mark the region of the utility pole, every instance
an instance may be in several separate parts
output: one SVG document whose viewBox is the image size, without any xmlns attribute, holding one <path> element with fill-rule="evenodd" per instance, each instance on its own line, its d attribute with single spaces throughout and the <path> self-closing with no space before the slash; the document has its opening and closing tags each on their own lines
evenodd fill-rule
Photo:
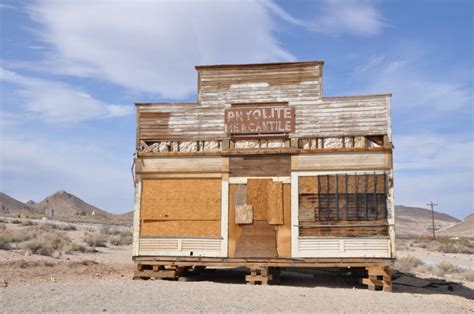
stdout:
<svg viewBox="0 0 474 314">
<path fill-rule="evenodd" d="M 432 217 L 432 228 L 433 240 L 437 239 L 436 238 L 435 235 L 435 231 L 434 214 L 434 206 L 438 206 L 438 204 L 434 204 L 431 200 L 429 204 L 426 204 L 431 207 Z"/>
</svg>

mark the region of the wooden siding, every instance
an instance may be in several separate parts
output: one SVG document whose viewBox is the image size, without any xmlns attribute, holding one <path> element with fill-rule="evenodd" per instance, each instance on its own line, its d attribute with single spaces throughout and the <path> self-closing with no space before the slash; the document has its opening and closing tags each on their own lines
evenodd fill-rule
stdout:
<svg viewBox="0 0 474 314">
<path fill-rule="evenodd" d="M 390 95 L 380 95 L 324 98 L 316 97 L 308 100 L 297 94 L 293 97 L 287 97 L 279 99 L 260 99 L 253 94 L 247 102 L 257 104 L 264 101 L 288 102 L 289 106 L 295 107 L 295 132 L 289 133 L 290 137 L 326 137 L 372 135 L 381 135 L 390 134 Z M 216 99 L 211 102 L 195 104 L 184 103 L 144 104 L 137 106 L 138 122 L 138 139 L 149 140 L 200 139 L 198 140 L 227 138 L 224 127 L 224 109 L 230 107 L 238 99 L 244 99 L 247 92 L 237 94 L 233 100 L 222 100 Z"/>
<path fill-rule="evenodd" d="M 322 95 L 321 81 L 322 79 L 322 65 L 318 63 L 275 65 L 261 66 L 248 66 L 234 69 L 230 68 L 204 68 L 198 69 L 199 73 L 199 81 L 198 102 L 205 107 L 220 104 L 249 103 L 262 102 L 287 102 L 294 98 L 298 98 L 302 100 L 318 100 Z"/>
<path fill-rule="evenodd" d="M 186 172 L 190 173 L 195 172 L 220 172 L 225 170 L 225 158 L 217 157 L 201 157 L 165 157 L 143 158 L 139 159 L 136 164 L 136 173 L 181 173 Z"/>
<path fill-rule="evenodd" d="M 290 155 L 278 154 L 273 155 L 252 155 L 233 157 L 229 157 L 229 168 L 231 177 L 272 177 L 289 176 L 291 170 L 290 168 L 291 164 Z"/>
<path fill-rule="evenodd" d="M 385 169 L 392 169 L 391 151 L 374 151 L 372 152 L 358 152 L 350 153 L 346 152 L 342 153 L 334 152 L 330 153 L 308 154 L 296 156 L 292 156 L 292 171 L 315 171 L 338 170 L 362 170 Z"/>
</svg>

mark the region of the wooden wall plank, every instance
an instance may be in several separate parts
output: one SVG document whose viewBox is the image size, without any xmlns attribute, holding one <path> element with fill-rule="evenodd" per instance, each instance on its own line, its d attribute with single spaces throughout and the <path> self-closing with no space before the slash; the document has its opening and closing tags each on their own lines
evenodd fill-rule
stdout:
<svg viewBox="0 0 474 314">
<path fill-rule="evenodd" d="M 220 237 L 220 220 L 192 221 L 142 221 L 141 223 L 140 234 L 143 237 L 190 237 L 197 238 Z"/>
<path fill-rule="evenodd" d="M 209 172 L 218 172 L 222 171 L 223 162 L 221 157 L 156 157 L 152 158 L 140 158 L 136 164 L 136 173 L 150 173 L 157 172 L 161 173 L 186 172 L 202 172 L 200 173 Z"/>
<path fill-rule="evenodd" d="M 329 153 L 309 154 L 294 156 L 298 161 L 296 164 L 298 168 L 291 170 L 298 171 L 313 171 L 336 170 L 361 170 L 384 169 L 390 169 L 391 165 L 387 163 L 386 156 L 387 154 L 391 155 L 391 152 L 381 151 L 376 151 L 372 152 L 337 153 Z"/>
<path fill-rule="evenodd" d="M 187 103 L 179 104 L 160 103 L 143 105 L 138 105 L 138 139 L 152 140 L 195 139 L 222 139 L 228 137 L 224 129 L 224 110 L 237 103 L 249 103 L 253 104 L 273 102 L 280 103 L 286 103 L 295 108 L 295 132 L 290 134 L 290 137 L 301 137 L 306 136 L 327 137 L 375 135 L 390 135 L 390 95 L 376 95 L 321 98 L 318 82 L 314 85 L 295 83 L 291 85 L 263 87 L 259 89 L 254 87 L 242 88 L 223 88 L 203 89 L 198 103 L 192 104 Z"/>
<path fill-rule="evenodd" d="M 248 156 L 230 157 L 229 159 L 230 177 L 256 177 L 263 176 L 267 177 L 282 176 L 289 176 L 291 171 L 291 164 L 290 155 L 280 154 L 276 154 L 272 155 L 254 155 Z"/>
</svg>

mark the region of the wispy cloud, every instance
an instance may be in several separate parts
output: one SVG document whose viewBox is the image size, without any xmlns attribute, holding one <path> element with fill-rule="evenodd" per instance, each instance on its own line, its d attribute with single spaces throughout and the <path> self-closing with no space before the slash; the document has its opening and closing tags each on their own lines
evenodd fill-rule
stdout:
<svg viewBox="0 0 474 314">
<path fill-rule="evenodd" d="M 271 12 L 283 20 L 289 23 L 307 28 L 308 30 L 328 35 L 346 35 L 367 37 L 380 34 L 387 24 L 380 10 L 378 10 L 373 1 L 367 0 L 321 0 L 314 7 L 314 17 L 309 20 L 304 20 L 294 17 L 284 10 L 274 2 L 270 1 L 263 2 Z"/>
<path fill-rule="evenodd" d="M 365 86 L 361 89 L 360 93 L 370 93 L 383 91 L 392 93 L 394 96 L 394 110 L 401 112 L 409 110 L 410 111 L 428 109 L 424 115 L 432 115 L 437 114 L 439 118 L 445 112 L 453 112 L 471 105 L 473 98 L 468 82 L 468 78 L 460 72 L 458 76 L 451 77 L 439 75 L 432 75 L 431 71 L 424 69 L 420 70 L 419 64 L 423 61 L 417 56 L 407 56 L 392 58 L 378 55 L 374 55 L 369 58 L 367 63 L 356 67 L 353 74 L 354 80 L 360 81 L 360 72 L 365 72 L 364 76 L 369 78 L 366 82 Z"/>
<path fill-rule="evenodd" d="M 73 123 L 93 119 L 121 116 L 130 114 L 133 109 L 129 106 L 125 106 L 106 103 L 97 99 L 80 89 L 69 85 L 63 82 L 47 79 L 25 76 L 0 67 L 0 82 L 13 84 L 15 93 L 20 97 L 28 112 L 48 122 L 69 123 Z"/>
<path fill-rule="evenodd" d="M 86 1 L 38 1 L 29 7 L 29 11 L 34 20 L 40 24 L 43 41 L 55 49 L 47 61 L 52 71 L 74 75 L 92 77 L 109 81 L 134 91 L 151 93 L 168 98 L 184 98 L 195 92 L 195 64 L 293 60 L 293 55 L 281 47 L 273 34 L 275 24 L 265 7 L 259 2 L 241 1 L 209 1 L 189 2 L 185 5 L 181 2 L 148 1 L 130 2 Z"/>
<path fill-rule="evenodd" d="M 379 34 L 386 25 L 382 14 L 375 6 L 373 1 L 363 0 L 328 0 L 323 3 L 321 15 L 315 18 L 312 25 L 313 30 L 323 33 L 336 35 L 339 34 L 349 34 L 359 36 L 370 36 Z"/>
<path fill-rule="evenodd" d="M 40 25 L 39 32 L 44 42 L 51 45 L 54 49 L 43 63 L 49 72 L 102 79 L 134 91 L 150 93 L 166 98 L 185 98 L 195 92 L 195 73 L 193 67 L 197 64 L 239 63 L 294 60 L 294 56 L 280 45 L 275 33 L 282 21 L 316 32 L 334 35 L 345 34 L 359 36 L 370 36 L 380 33 L 384 26 L 383 17 L 371 1 L 323 1 L 314 11 L 314 19 L 304 21 L 291 15 L 273 1 L 269 0 L 255 1 L 201 1 L 188 3 L 160 1 L 116 2 L 101 2 L 86 0 L 81 2 L 69 1 L 37 1 L 27 9 L 31 16 Z"/>
</svg>

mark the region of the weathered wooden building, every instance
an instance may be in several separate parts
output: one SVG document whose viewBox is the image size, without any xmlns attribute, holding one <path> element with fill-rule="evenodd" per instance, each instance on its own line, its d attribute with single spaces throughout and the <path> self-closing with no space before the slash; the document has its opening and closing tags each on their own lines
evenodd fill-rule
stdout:
<svg viewBox="0 0 474 314">
<path fill-rule="evenodd" d="M 342 267 L 368 270 L 368 277 L 363 280 L 369 287 L 382 286 L 389 291 L 391 286 L 388 268 L 395 254 L 390 94 L 334 97 L 323 97 L 323 61 L 306 62 L 198 66 L 198 98 L 196 103 L 137 103 L 137 141 L 135 167 L 134 257 L 137 277 L 157 277 L 176 276 L 176 272 L 199 266 L 245 266 L 252 270 L 246 281 L 266 283 L 273 273 L 284 267 Z"/>
</svg>

